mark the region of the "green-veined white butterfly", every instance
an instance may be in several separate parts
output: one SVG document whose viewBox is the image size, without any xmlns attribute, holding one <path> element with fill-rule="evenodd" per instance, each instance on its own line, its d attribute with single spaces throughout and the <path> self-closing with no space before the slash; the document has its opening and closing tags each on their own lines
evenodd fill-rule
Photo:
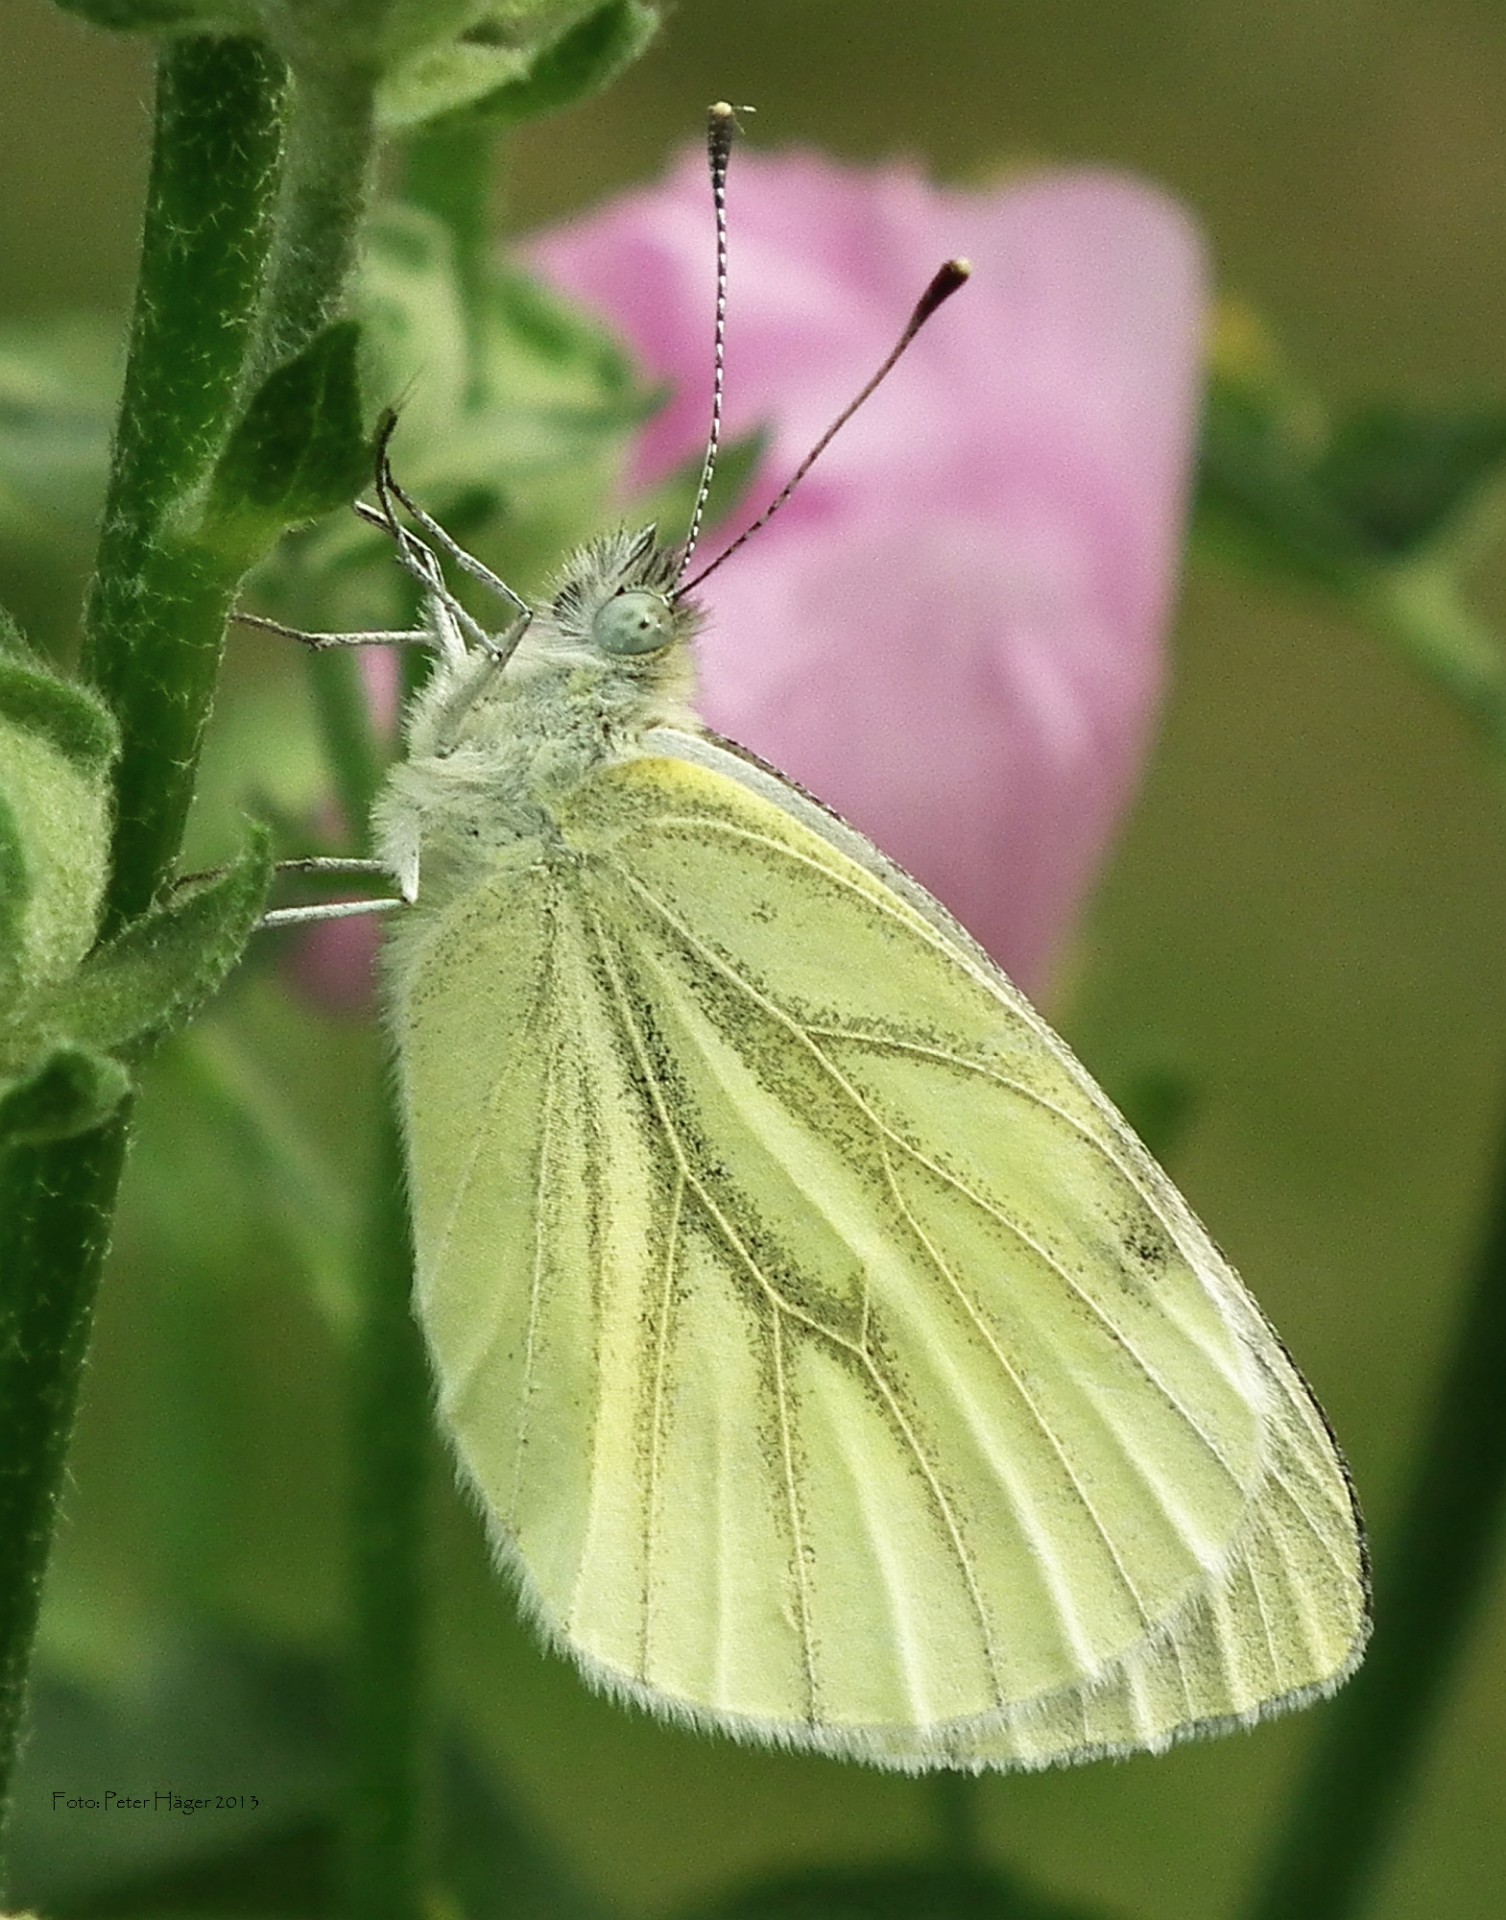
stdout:
<svg viewBox="0 0 1506 1920">
<path fill-rule="evenodd" d="M 1142 1749 L 1253 1720 L 1332 1690 L 1356 1664 L 1368 1626 L 1363 1546 L 1348 1478 L 1320 1410 L 1268 1324 L 1183 1201 L 1066 1047 L 939 904 L 845 823 L 695 719 L 684 555 L 645 532 L 599 538 L 568 561 L 550 597 L 517 613 L 501 637 L 485 634 L 446 590 L 433 549 L 393 517 L 394 493 L 452 558 L 490 578 L 392 483 L 383 448 L 380 515 L 425 590 L 436 661 L 375 818 L 383 865 L 409 901 L 388 948 L 387 1003 L 398 1055 L 417 1257 L 417 1305 L 437 1370 L 440 1414 L 530 1612 L 596 1685 L 669 1716 L 738 1736 L 901 1768 L 1034 1766 Z"/>
</svg>

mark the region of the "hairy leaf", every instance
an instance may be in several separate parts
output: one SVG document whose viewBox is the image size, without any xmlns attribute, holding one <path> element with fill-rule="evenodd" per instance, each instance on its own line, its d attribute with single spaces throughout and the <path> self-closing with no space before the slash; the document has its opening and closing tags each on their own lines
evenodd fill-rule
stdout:
<svg viewBox="0 0 1506 1920">
<path fill-rule="evenodd" d="M 286 527 L 313 519 L 350 502 L 370 476 L 370 444 L 363 429 L 358 362 L 360 339 L 356 321 L 339 321 L 328 327 L 302 352 L 273 371 L 253 395 L 217 463 L 211 486 L 204 533 L 212 542 L 245 549 L 248 559 L 260 553 Z"/>
<path fill-rule="evenodd" d="M 140 1052 L 185 1023 L 223 982 L 258 922 L 272 872 L 269 835 L 257 828 L 242 856 L 213 879 L 184 885 L 163 904 L 137 920 L 87 959 L 75 975 L 35 1001 L 34 1022 L 99 1048 Z"/>
</svg>

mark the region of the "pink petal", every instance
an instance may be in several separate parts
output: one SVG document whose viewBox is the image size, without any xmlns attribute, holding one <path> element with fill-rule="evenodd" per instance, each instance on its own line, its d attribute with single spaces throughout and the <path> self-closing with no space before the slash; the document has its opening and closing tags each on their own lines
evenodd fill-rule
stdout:
<svg viewBox="0 0 1506 1920">
<path fill-rule="evenodd" d="M 934 189 L 909 167 L 863 172 L 807 155 L 741 153 L 735 163 L 727 382 L 729 434 L 765 428 L 770 446 L 748 519 L 883 356 L 933 268 L 953 252 L 971 257 L 976 278 L 929 326 L 893 377 L 828 451 L 787 510 L 704 589 L 713 624 L 701 649 L 705 715 L 829 801 L 936 892 L 1027 988 L 1041 986 L 1132 794 L 1154 721 L 1194 431 L 1203 289 L 1202 248 L 1184 213 L 1156 190 L 1124 177 L 1086 170 L 1040 174 L 986 193 Z M 532 245 L 533 260 L 627 335 L 651 373 L 675 382 L 676 397 L 644 434 L 636 474 L 652 481 L 695 455 L 705 434 L 712 299 L 709 197 L 699 156 L 687 155 L 669 176 Z"/>
<path fill-rule="evenodd" d="M 1004 548 L 988 520 L 955 515 L 918 530 L 899 517 L 867 516 L 818 545 L 796 540 L 762 579 L 727 577 L 719 626 L 706 640 L 706 716 L 717 729 L 754 744 L 801 784 L 818 793 L 936 893 L 1017 980 L 1037 984 L 1094 873 L 1143 749 L 1148 706 L 1131 656 L 1113 646 L 1091 569 L 1084 567 L 1075 527 L 1045 513 Z M 760 629 L 805 636 L 804 657 L 782 648 L 779 660 L 742 650 L 733 636 Z"/>
</svg>

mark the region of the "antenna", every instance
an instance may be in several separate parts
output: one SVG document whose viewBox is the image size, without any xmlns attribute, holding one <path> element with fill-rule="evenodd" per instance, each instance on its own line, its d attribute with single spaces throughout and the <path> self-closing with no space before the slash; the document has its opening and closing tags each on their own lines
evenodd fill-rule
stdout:
<svg viewBox="0 0 1506 1920">
<path fill-rule="evenodd" d="M 707 150 L 715 218 L 716 246 L 716 282 L 712 408 L 705 455 L 679 570 L 682 574 L 687 569 L 698 544 L 720 444 L 723 404 L 728 268 L 726 186 L 733 137 L 737 127 L 736 112 L 727 102 L 717 102 L 708 109 Z"/>
<path fill-rule="evenodd" d="M 965 258 L 952 258 L 938 269 L 912 312 L 896 344 L 866 384 L 831 423 L 797 467 L 793 475 L 762 514 L 699 574 L 675 588 L 673 597 L 678 599 L 700 585 L 758 532 L 784 506 L 826 447 L 887 377 L 926 322 L 971 277 L 971 265 Z M 720 378 L 718 373 L 717 392 L 720 399 Z"/>
</svg>

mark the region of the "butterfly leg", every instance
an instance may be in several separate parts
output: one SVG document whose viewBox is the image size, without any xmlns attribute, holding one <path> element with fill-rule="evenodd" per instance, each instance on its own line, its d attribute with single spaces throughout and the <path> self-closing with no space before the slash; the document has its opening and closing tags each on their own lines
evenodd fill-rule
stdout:
<svg viewBox="0 0 1506 1920">
<path fill-rule="evenodd" d="M 436 635 L 431 629 L 368 630 L 340 633 L 304 630 L 266 616 L 237 611 L 230 615 L 235 624 L 277 634 L 297 641 L 314 652 L 343 648 L 410 645 L 436 647 Z"/>
<path fill-rule="evenodd" d="M 373 899 L 321 903 L 268 910 L 257 923 L 257 932 L 285 925 L 316 923 L 396 911 L 406 908 L 411 902 L 401 897 L 387 896 Z"/>
<path fill-rule="evenodd" d="M 405 894 L 399 897 L 383 896 L 374 898 L 321 903 L 269 910 L 258 923 L 258 930 L 291 924 L 310 923 L 395 911 L 409 904 L 411 896 Z M 365 877 L 379 877 L 390 880 L 394 877 L 386 862 L 368 857 L 342 856 L 307 856 L 276 862 L 276 872 L 335 874 Z"/>
</svg>

